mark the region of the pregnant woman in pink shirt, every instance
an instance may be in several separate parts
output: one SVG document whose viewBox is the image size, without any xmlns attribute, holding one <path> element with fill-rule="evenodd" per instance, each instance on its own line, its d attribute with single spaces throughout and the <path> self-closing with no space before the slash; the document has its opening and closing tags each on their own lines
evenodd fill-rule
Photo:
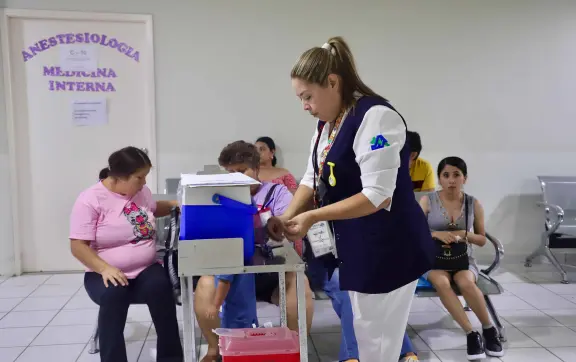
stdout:
<svg viewBox="0 0 576 362">
<path fill-rule="evenodd" d="M 157 346 L 157 362 L 183 362 L 183 354 L 178 328 L 175 303 L 170 282 L 163 268 L 157 261 L 155 241 L 155 218 L 168 215 L 175 202 L 155 202 L 150 191 L 146 186 L 146 177 L 152 165 L 146 153 L 136 147 L 127 147 L 113 153 L 108 161 L 109 166 L 100 172 L 100 182 L 83 191 L 77 199 L 71 213 L 70 234 L 72 254 L 88 268 L 83 282 L 90 298 L 100 306 L 98 321 L 100 336 L 100 357 L 102 362 L 127 362 L 126 348 L 123 334 L 129 306 L 134 301 L 147 304 L 158 335 Z"/>
</svg>

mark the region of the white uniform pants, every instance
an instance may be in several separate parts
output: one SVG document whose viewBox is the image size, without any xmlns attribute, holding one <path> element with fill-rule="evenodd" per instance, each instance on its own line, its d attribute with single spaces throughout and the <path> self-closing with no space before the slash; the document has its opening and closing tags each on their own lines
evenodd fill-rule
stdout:
<svg viewBox="0 0 576 362">
<path fill-rule="evenodd" d="M 417 283 L 416 281 L 385 294 L 366 294 L 349 291 L 354 317 L 354 329 L 358 345 L 360 362 L 395 362 L 399 360 L 403 338 L 406 331 L 408 318 Z"/>
</svg>

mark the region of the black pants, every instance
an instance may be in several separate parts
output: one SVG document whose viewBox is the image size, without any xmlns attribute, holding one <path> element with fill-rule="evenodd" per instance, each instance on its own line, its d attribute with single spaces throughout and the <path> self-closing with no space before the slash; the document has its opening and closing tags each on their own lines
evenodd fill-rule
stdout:
<svg viewBox="0 0 576 362">
<path fill-rule="evenodd" d="M 183 352 L 178 327 L 175 302 L 171 284 L 161 264 L 154 264 L 143 271 L 134 279 L 129 280 L 129 285 L 125 287 L 119 286 L 115 287 L 111 284 L 106 288 L 100 274 L 92 272 L 87 272 L 83 281 L 88 294 L 93 301 L 100 306 L 98 318 L 98 323 L 100 343 L 100 357 L 102 362 L 127 362 L 127 357 L 124 336 L 123 334 L 127 317 L 128 310 L 131 303 L 147 303 L 157 334 L 157 362 L 183 362 Z"/>
</svg>

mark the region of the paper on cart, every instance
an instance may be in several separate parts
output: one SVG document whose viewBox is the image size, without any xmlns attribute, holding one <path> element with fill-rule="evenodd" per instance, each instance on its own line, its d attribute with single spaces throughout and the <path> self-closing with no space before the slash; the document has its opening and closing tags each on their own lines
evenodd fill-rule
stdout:
<svg viewBox="0 0 576 362">
<path fill-rule="evenodd" d="M 226 174 L 199 175 L 195 174 L 181 174 L 181 185 L 185 187 L 195 187 L 218 186 L 244 186 L 260 184 L 261 183 L 241 173 L 230 173 Z"/>
</svg>

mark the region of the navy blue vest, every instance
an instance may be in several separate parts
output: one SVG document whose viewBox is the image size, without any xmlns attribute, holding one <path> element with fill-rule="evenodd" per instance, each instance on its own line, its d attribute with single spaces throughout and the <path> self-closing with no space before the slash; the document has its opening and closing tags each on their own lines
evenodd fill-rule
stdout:
<svg viewBox="0 0 576 362">
<path fill-rule="evenodd" d="M 401 152 L 401 165 L 399 169 L 390 211 L 382 210 L 361 218 L 333 221 L 338 257 L 341 289 L 370 294 L 388 293 L 414 281 L 431 268 L 434 258 L 434 246 L 425 215 L 415 198 L 409 173 L 409 164 L 410 148 L 406 143 Z M 327 180 L 330 173 L 328 162 L 334 163 L 333 172 L 337 181 L 334 187 L 325 182 L 327 189 L 326 199 L 332 204 L 352 196 L 362 191 L 361 173 L 352 144 L 366 112 L 373 106 L 381 105 L 394 109 L 384 99 L 376 97 L 361 97 L 344 121 L 326 160 L 322 173 L 323 180 Z M 319 129 L 325 125 L 321 120 L 318 125 Z"/>
</svg>

